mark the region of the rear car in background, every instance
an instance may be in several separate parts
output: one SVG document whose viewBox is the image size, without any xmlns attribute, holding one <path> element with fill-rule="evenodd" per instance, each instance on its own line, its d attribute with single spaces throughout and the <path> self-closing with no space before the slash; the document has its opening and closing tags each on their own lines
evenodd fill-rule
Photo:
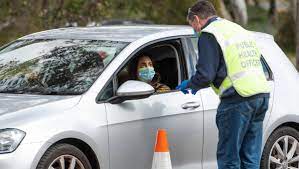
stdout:
<svg viewBox="0 0 299 169">
<path fill-rule="evenodd" d="M 151 168 L 152 158 L 156 132 L 158 128 L 165 128 L 168 132 L 172 163 L 174 169 L 217 169 L 216 152 L 218 134 L 215 119 L 219 99 L 210 88 L 201 90 L 195 95 L 185 95 L 174 89 L 182 80 L 190 78 L 194 72 L 197 59 L 197 40 L 191 27 L 185 26 L 147 26 L 110 26 L 83 28 L 67 28 L 44 31 L 23 37 L 5 46 L 0 49 L 0 169 L 61 169 L 65 168 L 76 169 L 136 169 Z M 264 135 L 263 154 L 261 164 L 261 169 L 288 168 L 299 168 L 299 114 L 298 105 L 299 91 L 297 87 L 299 80 L 298 73 L 282 51 L 274 41 L 272 36 L 255 32 L 251 32 L 257 41 L 263 55 L 261 62 L 271 90 L 270 103 L 264 122 Z M 149 53 L 155 63 L 155 71 L 161 75 L 161 83 L 165 84 L 172 89 L 166 93 L 155 93 L 151 86 L 130 77 L 129 66 L 133 59 L 142 53 Z"/>
</svg>

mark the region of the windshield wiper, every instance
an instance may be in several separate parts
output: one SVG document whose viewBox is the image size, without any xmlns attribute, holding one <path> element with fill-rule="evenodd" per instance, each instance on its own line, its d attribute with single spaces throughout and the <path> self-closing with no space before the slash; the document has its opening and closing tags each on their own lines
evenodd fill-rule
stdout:
<svg viewBox="0 0 299 169">
<path fill-rule="evenodd" d="M 9 90 L 9 89 L 5 90 L 0 90 L 0 93 L 4 93 L 13 94 L 23 94 L 26 92 L 24 90 L 12 89 Z"/>
<path fill-rule="evenodd" d="M 48 90 L 50 91 L 45 91 L 42 93 L 40 94 L 45 95 L 78 95 L 83 94 L 79 92 L 75 92 L 61 91 L 54 91 Z"/>
<path fill-rule="evenodd" d="M 48 95 L 79 95 L 83 93 L 78 92 L 61 91 L 47 90 L 41 89 L 43 90 L 33 89 L 5 89 L 7 90 L 3 90 L 1 91 L 0 89 L 0 93 L 17 94 L 31 94 Z"/>
<path fill-rule="evenodd" d="M 79 95 L 83 93 L 75 92 L 71 92 L 51 91 L 32 91 L 28 90 L 30 91 L 20 90 L 2 90 L 4 91 L 0 91 L 0 93 L 15 94 L 32 94 L 47 95 Z"/>
</svg>

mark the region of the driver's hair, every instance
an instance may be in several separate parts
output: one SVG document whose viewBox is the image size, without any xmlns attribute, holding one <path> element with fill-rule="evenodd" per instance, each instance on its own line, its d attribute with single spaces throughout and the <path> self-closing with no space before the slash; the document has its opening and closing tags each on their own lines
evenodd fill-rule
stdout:
<svg viewBox="0 0 299 169">
<path fill-rule="evenodd" d="M 135 57 L 132 60 L 129 64 L 128 67 L 128 69 L 131 81 L 132 80 L 136 80 L 137 78 L 137 73 L 138 69 L 137 71 L 138 62 L 141 57 L 146 56 L 150 58 L 152 61 L 154 66 L 154 61 L 152 59 L 151 55 L 148 53 L 141 53 L 139 54 Z"/>
</svg>

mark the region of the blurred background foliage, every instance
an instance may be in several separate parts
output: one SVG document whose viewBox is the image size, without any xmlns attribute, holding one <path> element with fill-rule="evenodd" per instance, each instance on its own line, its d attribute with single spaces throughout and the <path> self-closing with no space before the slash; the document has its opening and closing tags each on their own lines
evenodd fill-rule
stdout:
<svg viewBox="0 0 299 169">
<path fill-rule="evenodd" d="M 197 1 L 195 0 L 102 0 L 0 0 L 0 46 L 5 44 L 27 34 L 39 31 L 61 27 L 78 26 L 100 26 L 103 21 L 114 19 L 131 19 L 151 21 L 156 24 L 187 24 L 186 19 L 187 9 Z M 264 32 L 271 34 L 275 37 L 276 42 L 282 47 L 292 61 L 295 61 L 296 33 L 295 20 L 296 8 L 295 8 L 297 0 L 210 0 L 215 6 L 220 16 L 239 23 L 249 30 Z"/>
</svg>

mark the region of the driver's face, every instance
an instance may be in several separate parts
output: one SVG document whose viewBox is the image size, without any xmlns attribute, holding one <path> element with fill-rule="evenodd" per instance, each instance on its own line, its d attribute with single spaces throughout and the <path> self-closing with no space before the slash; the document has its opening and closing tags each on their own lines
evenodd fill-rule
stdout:
<svg viewBox="0 0 299 169">
<path fill-rule="evenodd" d="M 141 68 L 146 68 L 153 67 L 153 64 L 151 59 L 147 56 L 142 56 L 138 61 L 137 70 Z"/>
</svg>

